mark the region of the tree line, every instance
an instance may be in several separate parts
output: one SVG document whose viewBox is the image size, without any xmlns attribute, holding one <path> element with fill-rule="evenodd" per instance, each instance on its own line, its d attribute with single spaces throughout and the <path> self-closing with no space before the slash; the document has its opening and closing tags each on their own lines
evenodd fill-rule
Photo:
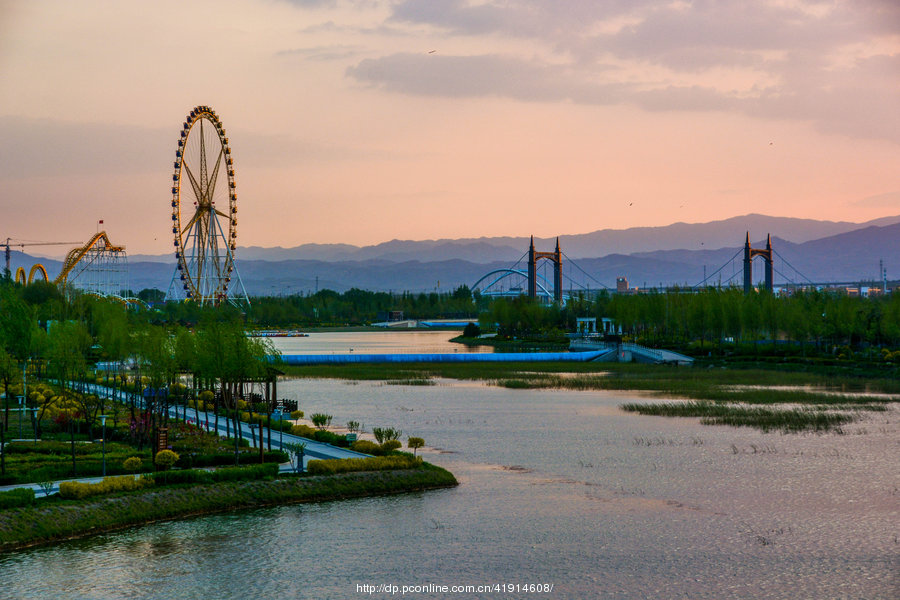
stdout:
<svg viewBox="0 0 900 600">
<path fill-rule="evenodd" d="M 577 296 L 564 305 L 543 306 L 525 297 L 495 300 L 480 317 L 481 329 L 496 329 L 501 335 L 518 336 L 542 335 L 554 331 L 575 331 L 577 317 L 612 318 L 624 335 L 638 342 L 653 346 L 680 347 L 692 344 L 702 349 L 720 349 L 726 344 L 771 342 L 795 344 L 802 353 L 808 349 L 833 349 L 836 345 L 857 348 L 863 346 L 900 347 L 900 295 L 862 297 L 824 291 L 799 291 L 789 295 L 780 295 L 764 292 L 745 294 L 738 288 L 717 289 L 710 288 L 698 291 L 678 291 L 638 294 L 610 294 L 605 292 L 593 297 Z"/>
</svg>

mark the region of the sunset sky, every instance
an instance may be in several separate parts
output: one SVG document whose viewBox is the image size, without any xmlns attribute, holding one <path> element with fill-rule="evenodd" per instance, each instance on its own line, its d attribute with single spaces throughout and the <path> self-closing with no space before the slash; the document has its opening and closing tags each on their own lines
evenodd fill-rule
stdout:
<svg viewBox="0 0 900 600">
<path fill-rule="evenodd" d="M 292 246 L 308 243 L 374 244 L 387 240 L 573 234 L 603 229 L 715 220 L 750 213 L 858 222 L 900 213 L 900 4 L 895 0 L 814 1 L 466 0 L 72 1 L 0 1 L 0 239 L 86 241 L 100 218 L 113 241 L 125 245 L 130 253 L 170 252 L 170 183 L 177 138 L 186 114 L 199 103 L 211 105 L 224 121 L 234 154 L 239 208 L 238 243 L 242 246 Z"/>
</svg>

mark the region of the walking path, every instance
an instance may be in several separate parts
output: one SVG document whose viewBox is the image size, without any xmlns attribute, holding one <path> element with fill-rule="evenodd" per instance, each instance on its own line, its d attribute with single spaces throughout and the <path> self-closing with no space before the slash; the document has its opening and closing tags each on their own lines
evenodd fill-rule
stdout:
<svg viewBox="0 0 900 600">
<path fill-rule="evenodd" d="M 303 463 L 304 471 L 310 459 L 328 459 L 367 458 L 369 455 L 287 433 L 271 431 L 271 444 L 273 448 L 283 449 L 285 445 L 301 443 L 306 445 L 304 452 Z M 199 426 L 209 422 L 209 428 L 214 429 L 216 415 L 187 407 L 187 418 Z M 114 390 L 98 384 L 86 384 L 85 389 L 90 392 L 117 401 L 113 394 Z M 52 482 L 51 493 L 57 493 L 60 481 L 78 481 L 88 483 L 96 483 L 102 481 L 103 477 L 88 477 L 86 478 L 68 478 Z M 0 486 L 0 492 L 18 488 L 33 488 L 37 494 L 44 493 L 39 483 Z M 251 429 L 248 423 L 241 422 L 241 429 L 245 438 L 253 440 L 259 433 L 258 428 Z M 169 417 L 180 421 L 183 413 L 182 406 L 172 406 L 168 410 Z M 227 432 L 226 419 L 220 418 L 217 432 L 223 435 Z M 279 467 L 280 472 L 290 472 L 294 470 L 291 463 L 282 463 Z M 140 396 L 132 394 L 139 405 L 143 406 Z M 268 447 L 268 440 L 265 434 L 263 443 Z M 262 433 L 266 434 L 266 428 L 262 428 Z M 28 439 L 12 441 L 34 441 Z M 123 395 L 120 390 L 118 396 Z"/>
<path fill-rule="evenodd" d="M 345 448 L 335 446 L 286 433 L 272 431 L 271 438 L 271 445 L 280 449 L 287 443 L 306 443 L 305 456 L 317 459 L 365 458 L 367 455 Z M 215 427 L 215 414 L 204 411 L 200 411 L 187 407 L 187 418 L 198 425 L 209 423 L 210 429 Z M 98 384 L 85 384 L 86 388 L 92 393 L 103 396 L 110 399 L 117 400 L 113 395 L 114 390 Z M 252 440 L 259 433 L 247 423 L 240 422 L 242 432 L 245 437 Z M 171 418 L 181 420 L 183 412 L 183 406 L 169 406 L 168 413 Z M 226 425 L 226 419 L 220 418 L 217 432 L 224 435 L 230 425 Z M 137 402 L 142 403 L 142 398 L 136 397 Z M 265 442 L 268 446 L 268 438 L 266 437 Z"/>
</svg>

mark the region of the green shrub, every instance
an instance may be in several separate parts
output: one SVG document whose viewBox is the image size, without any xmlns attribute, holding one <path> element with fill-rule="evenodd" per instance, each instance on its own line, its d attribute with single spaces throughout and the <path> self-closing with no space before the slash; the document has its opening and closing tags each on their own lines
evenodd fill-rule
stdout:
<svg viewBox="0 0 900 600">
<path fill-rule="evenodd" d="M 317 430 L 313 428 L 303 424 L 299 424 L 291 427 L 290 433 L 297 436 L 306 438 L 311 439 L 315 439 L 315 434 Z"/>
<path fill-rule="evenodd" d="M 359 471 L 369 471 L 419 468 L 422 463 L 421 459 L 406 455 L 386 456 L 357 459 L 341 459 L 313 460 L 308 463 L 308 473 L 316 475 L 323 475 Z"/>
<path fill-rule="evenodd" d="M 374 442 L 366 440 L 358 440 L 351 445 L 351 449 L 358 452 L 375 456 L 379 456 L 382 455 L 382 447 Z"/>
<path fill-rule="evenodd" d="M 155 461 L 156 465 L 163 470 L 165 470 L 176 464 L 180 458 L 178 454 L 171 450 L 162 450 L 156 454 Z"/>
<path fill-rule="evenodd" d="M 124 469 L 129 472 L 135 473 L 141 470 L 143 465 L 143 462 L 141 458 L 136 456 L 132 456 L 124 460 L 122 464 Z"/>
<path fill-rule="evenodd" d="M 33 489 L 29 488 L 18 488 L 4 492 L 0 492 L 0 509 L 14 508 L 33 505 L 35 500 L 35 493 Z"/>
<path fill-rule="evenodd" d="M 402 431 L 392 428 L 373 428 L 373 435 L 379 443 L 383 443 L 386 441 L 397 440 L 402 436 Z"/>
<path fill-rule="evenodd" d="M 69 481 L 61 482 L 59 488 L 59 495 L 66 499 L 81 499 L 126 491 L 133 491 L 154 485 L 153 478 L 144 477 L 136 478 L 132 476 L 105 477 L 101 482 L 93 484 L 75 481 Z"/>
<path fill-rule="evenodd" d="M 381 444 L 381 448 L 384 455 L 394 450 L 396 450 L 402 447 L 402 444 L 399 440 L 393 439 L 392 440 L 388 440 Z"/>
<path fill-rule="evenodd" d="M 321 413 L 313 413 L 310 418 L 314 425 L 318 428 L 324 428 L 330 425 L 332 420 L 332 415 Z"/>
<path fill-rule="evenodd" d="M 326 430 L 316 430 L 313 438 L 317 441 L 341 447 L 348 447 L 350 443 L 347 441 L 346 436 L 337 434 Z"/>
<path fill-rule="evenodd" d="M 295 420 L 303 418 L 305 413 L 301 410 L 295 410 L 290 413 L 290 415 L 291 419 Z"/>
</svg>

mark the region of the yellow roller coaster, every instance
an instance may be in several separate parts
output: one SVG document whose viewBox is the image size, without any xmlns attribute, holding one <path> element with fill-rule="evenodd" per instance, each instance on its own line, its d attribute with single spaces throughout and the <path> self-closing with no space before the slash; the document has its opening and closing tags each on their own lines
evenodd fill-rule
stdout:
<svg viewBox="0 0 900 600">
<path fill-rule="evenodd" d="M 74 248 L 68 252 L 59 275 L 52 282 L 64 290 L 71 276 L 77 276 L 85 272 L 91 266 L 97 267 L 101 263 L 118 262 L 125 259 L 125 248 L 111 243 L 105 231 L 101 231 L 94 235 L 85 245 Z M 50 281 L 45 267 L 39 263 L 31 267 L 27 277 L 24 267 L 19 267 L 16 272 L 15 282 L 25 284 L 32 284 L 37 273 L 41 275 L 45 281 Z M 119 285 L 119 290 L 114 290 L 112 294 L 107 291 L 101 291 L 102 283 L 89 286 L 88 291 L 103 295 L 115 295 L 123 286 Z M 110 269 L 107 265 L 106 271 L 113 271 L 118 269 L 114 268 Z"/>
<path fill-rule="evenodd" d="M 16 272 L 15 278 L 15 282 L 23 284 L 31 284 L 33 281 L 36 274 L 39 273 L 43 276 L 44 281 L 49 281 L 49 278 L 43 265 L 38 263 L 32 266 L 26 280 L 25 268 L 19 267 Z"/>
</svg>

